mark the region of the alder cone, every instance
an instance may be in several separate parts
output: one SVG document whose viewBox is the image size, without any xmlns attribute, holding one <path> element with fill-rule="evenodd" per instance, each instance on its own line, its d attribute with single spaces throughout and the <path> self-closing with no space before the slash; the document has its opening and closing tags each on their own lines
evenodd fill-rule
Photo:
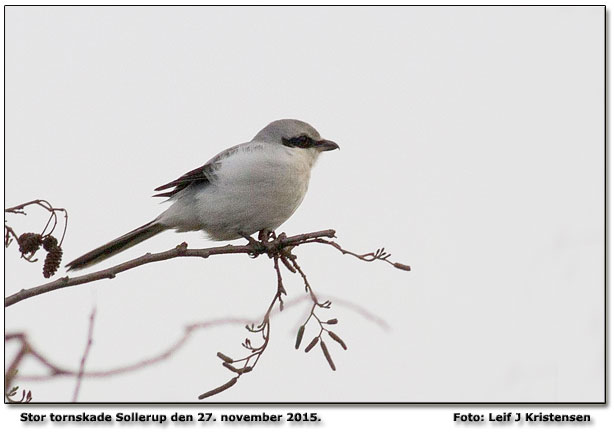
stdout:
<svg viewBox="0 0 614 434">
<path fill-rule="evenodd" d="M 43 270 L 43 276 L 46 278 L 53 276 L 59 268 L 61 261 L 63 253 L 61 247 L 55 246 L 50 249 L 45 259 Z"/>
</svg>

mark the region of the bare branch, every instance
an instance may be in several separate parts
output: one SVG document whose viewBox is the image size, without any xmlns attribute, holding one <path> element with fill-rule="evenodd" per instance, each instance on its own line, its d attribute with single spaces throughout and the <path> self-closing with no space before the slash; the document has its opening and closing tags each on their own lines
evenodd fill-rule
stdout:
<svg viewBox="0 0 614 434">
<path fill-rule="evenodd" d="M 110 369 L 102 370 L 82 371 L 59 367 L 35 351 L 28 352 L 49 369 L 50 373 L 42 375 L 26 375 L 18 374 L 15 376 L 24 381 L 43 381 L 54 377 L 71 376 L 77 377 L 80 375 L 84 378 L 99 378 L 113 376 L 127 373 L 147 367 L 163 361 L 167 359 L 181 348 L 186 343 L 193 332 L 198 329 L 227 324 L 243 324 L 249 320 L 245 318 L 240 318 L 236 319 L 224 319 L 192 324 L 186 326 L 184 333 L 179 340 L 162 352 L 156 355 L 131 364 Z M 14 334 L 17 338 L 29 346 L 26 336 L 23 334 Z M 10 339 L 12 335 L 7 335 L 6 340 Z"/>
<path fill-rule="evenodd" d="M 261 253 L 253 246 L 249 244 L 240 246 L 231 245 L 201 249 L 188 249 L 185 243 L 164 252 L 152 254 L 148 253 L 140 257 L 103 270 L 71 278 L 67 276 L 37 287 L 22 290 L 5 298 L 5 308 L 23 300 L 52 291 L 63 288 L 80 285 L 98 280 L 115 278 L 117 274 L 142 265 L 171 259 L 179 257 L 199 257 L 205 259 L 217 255 L 242 253 L 256 255 Z M 317 232 L 303 234 L 291 237 L 279 236 L 274 241 L 262 243 L 266 253 L 273 253 L 282 249 L 315 242 L 324 237 L 331 238 L 335 236 L 335 230 L 326 230 Z"/>
<path fill-rule="evenodd" d="M 199 257 L 205 259 L 215 255 L 228 254 L 239 254 L 243 253 L 256 256 L 262 253 L 259 249 L 250 244 L 239 246 L 231 245 L 201 249 L 188 249 L 186 242 L 162 253 L 148 253 L 140 257 L 103 270 L 71 278 L 66 276 L 49 283 L 28 289 L 24 289 L 5 298 L 5 308 L 26 299 L 62 288 L 80 285 L 99 280 L 115 278 L 117 274 L 146 264 L 167 260 L 179 257 Z M 345 254 L 349 254 L 359 259 L 369 262 L 379 259 L 383 260 L 400 269 L 409 270 L 409 266 L 392 262 L 387 259 L 390 255 L 384 252 L 384 256 L 377 252 L 360 255 L 344 249 L 334 242 L 323 239 L 326 238 L 335 238 L 335 231 L 331 229 L 288 237 L 283 233 L 273 241 L 261 243 L 265 253 L 273 257 L 282 250 L 292 248 L 303 244 L 314 243 L 321 243 L 330 245 Z M 287 259 L 282 259 L 283 264 L 287 263 Z M 286 258 L 285 253 L 281 258 Z"/>
<path fill-rule="evenodd" d="M 44 381 L 56 377 L 63 377 L 68 376 L 77 377 L 80 371 L 58 366 L 44 357 L 37 350 L 32 350 L 25 334 L 21 333 L 12 333 L 5 335 L 5 341 L 19 340 L 21 344 L 21 350 L 7 371 L 7 388 L 11 386 L 8 380 L 18 379 L 22 381 Z M 184 346 L 194 332 L 204 329 L 232 324 L 241 324 L 252 323 L 254 319 L 246 318 L 225 318 L 195 323 L 187 325 L 182 336 L 165 350 L 158 354 L 134 363 L 105 370 L 82 371 L 82 378 L 101 378 L 125 374 L 159 363 L 167 359 Z M 50 374 L 38 375 L 24 375 L 15 371 L 24 357 L 29 354 L 33 354 L 37 360 L 50 370 Z M 348 309 L 353 310 L 367 320 L 373 322 L 383 328 L 387 328 L 384 320 L 365 312 L 363 308 L 342 299 L 333 299 L 340 305 L 346 305 Z M 311 299 L 306 297 L 286 302 L 284 311 L 298 306 Z M 279 312 L 271 312 L 271 317 Z M 14 376 L 10 376 L 10 372 L 15 372 Z"/>
<path fill-rule="evenodd" d="M 324 340 L 326 335 L 347 351 L 347 346 L 341 338 L 328 328 L 339 323 L 336 318 L 321 320 L 315 309 L 328 309 L 332 306 L 329 300 L 320 303 L 309 282 L 305 273 L 297 262 L 297 256 L 292 253 L 293 248 L 303 244 L 317 243 L 330 245 L 344 254 L 348 254 L 366 262 L 382 260 L 400 269 L 410 271 L 410 266 L 389 261 L 390 255 L 382 248 L 370 253 L 360 255 L 344 249 L 337 243 L 327 239 L 335 237 L 335 230 L 325 230 L 288 237 L 283 233 L 276 237 L 274 233 L 261 231 L 258 242 L 249 236 L 244 235 L 249 241 L 247 245 L 231 245 L 201 249 L 188 249 L 185 242 L 173 249 L 153 254 L 149 253 L 137 258 L 103 270 L 71 278 L 66 276 L 50 283 L 21 291 L 5 298 L 5 308 L 28 298 L 59 289 L 105 279 L 112 279 L 119 273 L 147 264 L 179 257 L 199 257 L 205 259 L 216 255 L 242 253 L 247 254 L 254 258 L 265 253 L 272 259 L 277 279 L 277 290 L 259 324 L 252 323 L 246 327 L 249 332 L 257 334 L 263 341 L 259 346 L 254 346 L 249 338 L 241 345 L 251 353 L 243 358 L 232 358 L 218 352 L 217 356 L 223 360 L 222 365 L 236 375 L 224 384 L 200 395 L 198 399 L 203 399 L 224 391 L 236 384 L 241 375 L 251 372 L 268 346 L 271 326 L 270 318 L 277 302 L 282 312 L 284 305 L 283 296 L 287 294 L 283 284 L 280 262 L 292 273 L 298 273 L 304 282 L 305 290 L 311 299 L 312 305 L 308 316 L 299 329 L 295 345 L 298 350 L 301 344 L 306 325 L 313 319 L 318 323 L 320 330 L 307 346 L 305 352 L 311 350 L 318 342 L 324 356 L 332 370 L 336 370 L 330 351 Z M 90 323 L 87 343 L 78 372 L 58 367 L 32 348 L 24 334 L 7 335 L 4 340 L 19 339 L 22 347 L 6 373 L 5 396 L 8 389 L 12 397 L 16 392 L 16 388 L 9 390 L 10 385 L 17 374 L 17 367 L 26 355 L 32 356 L 49 369 L 49 374 L 36 376 L 18 376 L 23 379 L 33 380 L 42 380 L 58 376 L 77 376 L 77 381 L 72 400 L 76 402 L 83 377 L 103 377 L 132 371 L 161 361 L 169 357 L 185 344 L 194 329 L 215 325 L 213 321 L 189 325 L 180 339 L 165 351 L 158 355 L 127 366 L 103 371 L 85 371 L 85 363 L 91 347 L 95 314 L 94 309 L 90 316 Z M 51 225 L 53 231 L 57 223 L 51 216 L 43 232 Z M 21 212 L 24 205 L 6 212 Z M 218 324 L 246 320 L 220 320 Z M 6 246 L 9 235 L 5 235 Z M 36 238 L 36 242 L 44 242 Z"/>
<path fill-rule="evenodd" d="M 17 354 L 9 366 L 6 372 L 5 377 L 5 397 L 9 394 L 13 381 L 17 375 L 18 371 L 18 367 L 24 358 L 29 352 L 29 346 L 25 338 L 25 334 L 5 334 L 5 342 L 16 339 L 20 341 L 20 348 Z"/>
</svg>

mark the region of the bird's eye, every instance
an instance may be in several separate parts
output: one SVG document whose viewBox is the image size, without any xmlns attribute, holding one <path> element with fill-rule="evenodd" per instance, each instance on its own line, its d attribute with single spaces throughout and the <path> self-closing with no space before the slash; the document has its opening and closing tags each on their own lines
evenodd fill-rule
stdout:
<svg viewBox="0 0 614 434">
<path fill-rule="evenodd" d="M 312 141 L 308 136 L 303 135 L 298 138 L 301 147 L 307 147 L 311 145 Z"/>
<path fill-rule="evenodd" d="M 287 139 L 282 137 L 282 143 L 286 146 L 291 147 L 308 148 L 313 146 L 313 140 L 309 137 L 305 135 L 301 135 Z"/>
</svg>

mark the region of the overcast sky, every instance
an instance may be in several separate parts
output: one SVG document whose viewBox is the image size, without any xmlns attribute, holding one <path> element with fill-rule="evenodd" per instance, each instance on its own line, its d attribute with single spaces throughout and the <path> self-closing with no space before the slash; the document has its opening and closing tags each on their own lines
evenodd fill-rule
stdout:
<svg viewBox="0 0 614 434">
<path fill-rule="evenodd" d="M 363 254 L 385 245 L 394 260 L 412 265 L 410 273 L 379 263 L 363 263 L 324 246 L 305 246 L 295 251 L 316 292 L 334 303 L 322 317 L 340 319 L 334 330 L 348 343 L 348 351 L 328 343 L 338 371 L 332 372 L 318 348 L 308 354 L 294 349 L 294 336 L 309 307 L 306 302 L 273 317 L 271 345 L 254 371 L 216 399 L 223 401 L 583 402 L 604 400 L 604 11 L 603 7 L 202 8 L 85 7 L 9 7 L 6 11 L 6 206 L 41 197 L 70 213 L 63 258 L 68 261 L 152 219 L 168 206 L 152 196 L 153 188 L 201 165 L 223 148 L 249 140 L 270 121 L 281 118 L 302 118 L 342 148 L 322 156 L 313 172 L 309 192 L 295 215 L 279 229 L 291 234 L 334 228 L 341 246 Z M 97 309 L 93 343 L 86 367 L 93 370 L 117 367 L 158 354 L 180 338 L 186 324 L 217 319 L 261 318 L 275 292 L 276 279 L 270 259 L 227 256 L 202 260 L 183 258 L 145 266 L 102 281 L 29 299 L 6 309 L 6 332 L 25 331 L 36 348 L 62 366 L 77 368 L 85 345 L 90 310 Z M 216 356 L 217 350 L 239 358 L 247 332 L 241 323 L 201 330 L 172 359 L 135 373 L 83 382 L 79 397 L 83 401 L 189 401 L 232 377 Z M 91 269 L 100 269 L 144 254 L 168 249 L 186 240 L 192 248 L 218 245 L 199 235 L 167 232 Z M 40 263 L 24 263 L 13 244 L 6 251 L 6 294 L 44 283 Z M 17 383 L 40 401 L 71 401 L 75 379 Z M 42 228 L 42 213 L 8 220 L 19 233 Z M 305 298 L 301 278 L 284 273 L 289 300 Z M 35 362 L 27 361 L 19 373 L 43 373 Z"/>
</svg>

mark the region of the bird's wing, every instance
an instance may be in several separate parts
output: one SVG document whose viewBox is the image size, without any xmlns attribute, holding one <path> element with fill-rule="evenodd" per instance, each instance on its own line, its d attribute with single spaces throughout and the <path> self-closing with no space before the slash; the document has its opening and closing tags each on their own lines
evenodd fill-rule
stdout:
<svg viewBox="0 0 614 434">
<path fill-rule="evenodd" d="M 207 171 L 208 163 L 198 168 L 188 172 L 175 180 L 156 188 L 155 191 L 161 191 L 173 188 L 173 190 L 157 194 L 152 197 L 171 197 L 191 185 L 197 183 L 209 183 L 210 180 L 207 176 Z"/>
<path fill-rule="evenodd" d="M 248 144 L 240 144 L 227 149 L 218 154 L 210 160 L 204 165 L 186 173 L 173 181 L 156 188 L 155 191 L 161 191 L 173 188 L 172 190 L 154 195 L 153 197 L 172 197 L 189 186 L 196 184 L 208 184 L 214 182 L 217 176 L 216 173 L 221 165 L 221 161 L 239 151 L 239 148 Z"/>
</svg>

